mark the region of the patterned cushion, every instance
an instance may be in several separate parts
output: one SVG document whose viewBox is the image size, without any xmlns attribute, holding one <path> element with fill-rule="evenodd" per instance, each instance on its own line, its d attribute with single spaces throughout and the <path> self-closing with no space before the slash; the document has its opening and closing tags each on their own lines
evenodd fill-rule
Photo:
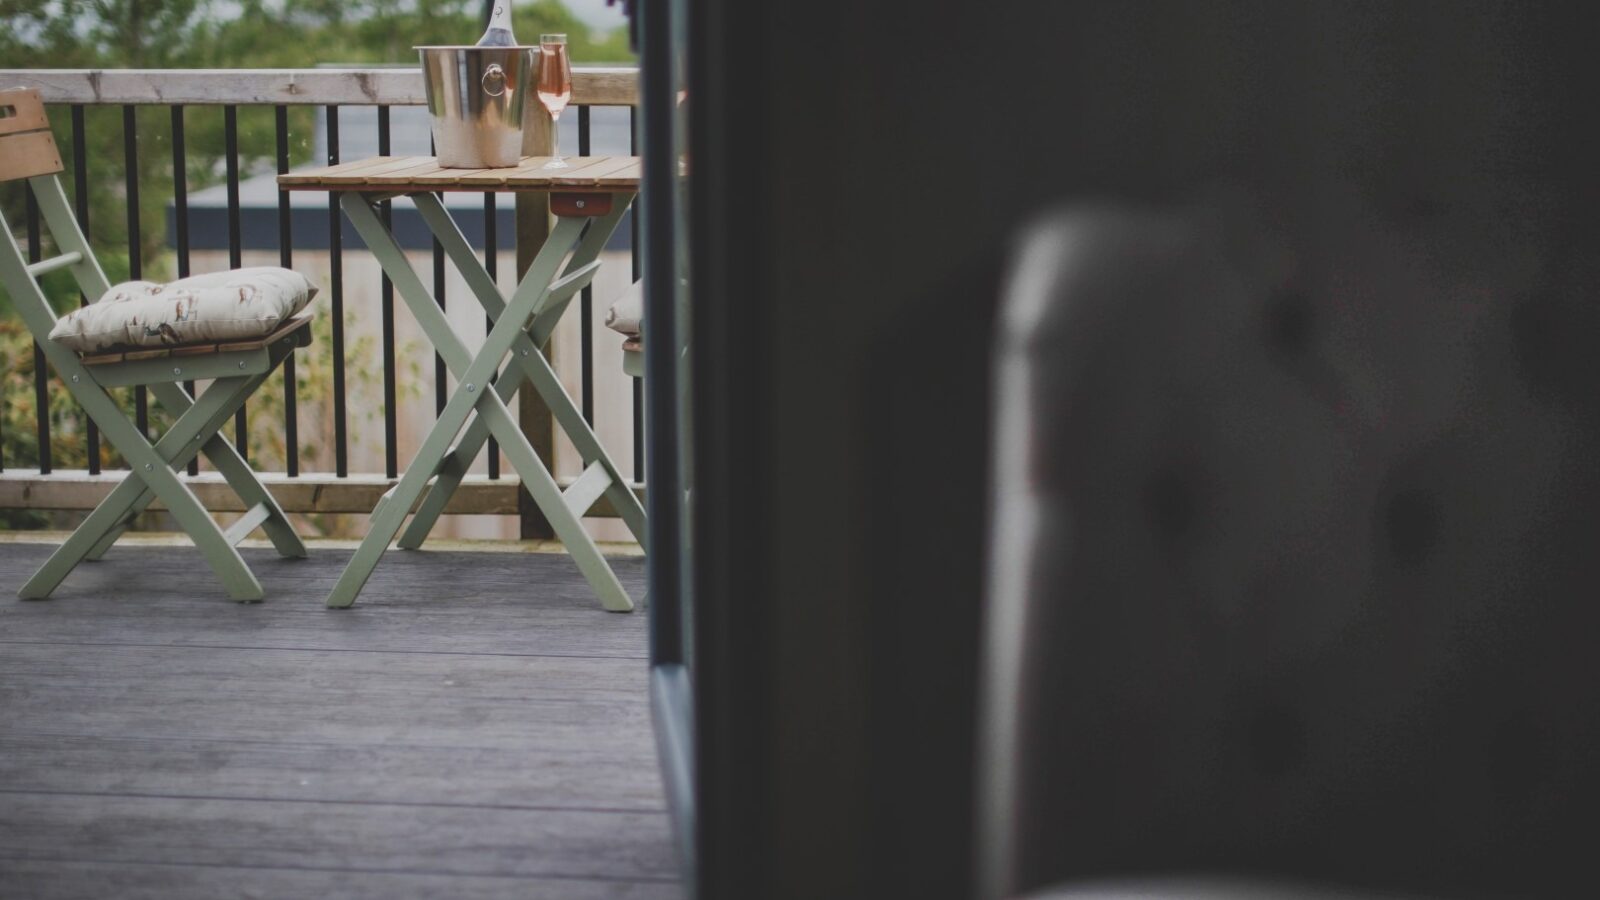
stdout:
<svg viewBox="0 0 1600 900">
<path fill-rule="evenodd" d="M 642 321 L 643 309 L 642 282 L 637 282 L 629 287 L 609 308 L 606 321 L 606 325 L 613 330 L 632 339 L 629 343 L 637 343 L 637 339 L 642 335 Z"/>
<path fill-rule="evenodd" d="M 269 334 L 285 320 L 304 309 L 318 290 L 306 277 L 294 271 L 273 267 L 258 267 L 194 276 L 166 284 L 137 281 L 114 286 L 97 302 L 60 318 L 49 338 L 77 352 L 88 353 L 123 347 L 156 347 L 250 339 Z"/>
</svg>

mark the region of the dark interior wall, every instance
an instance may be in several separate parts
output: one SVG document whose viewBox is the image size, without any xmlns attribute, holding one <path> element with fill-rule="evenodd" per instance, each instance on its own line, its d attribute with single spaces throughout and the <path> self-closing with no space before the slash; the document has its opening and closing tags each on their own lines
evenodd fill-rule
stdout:
<svg viewBox="0 0 1600 900">
<path fill-rule="evenodd" d="M 983 552 L 989 340 L 998 284 L 1010 237 L 1031 214 L 1057 202 L 1091 199 L 1163 201 L 1227 180 L 1267 183 L 1308 205 L 1354 190 L 1385 206 L 1496 210 L 1507 185 L 1538 184 L 1575 210 L 1594 197 L 1586 115 L 1597 99 L 1585 5 L 1500 2 L 1041 2 L 867 4 L 825 0 L 765 4 L 704 0 L 698 8 L 696 176 L 706 192 L 720 186 L 725 206 L 701 205 L 696 280 L 721 322 L 700 323 L 701 348 L 737 348 L 705 371 L 742 380 L 719 413 L 737 417 L 722 463 L 740 468 L 749 491 L 707 491 L 708 511 L 729 517 L 701 537 L 709 578 L 702 605 L 740 608 L 704 621 L 737 650 L 701 650 L 707 738 L 701 761 L 707 781 L 704 859 L 708 895 L 750 897 L 965 896 L 971 878 L 972 751 Z"/>
</svg>

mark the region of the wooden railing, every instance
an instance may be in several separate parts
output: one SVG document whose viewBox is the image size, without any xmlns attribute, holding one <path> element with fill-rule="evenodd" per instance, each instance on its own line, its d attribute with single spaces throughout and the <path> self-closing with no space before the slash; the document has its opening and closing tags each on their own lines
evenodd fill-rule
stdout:
<svg viewBox="0 0 1600 900">
<path fill-rule="evenodd" d="M 426 101 L 420 69 L 396 68 L 365 69 L 341 68 L 310 69 L 124 70 L 0 70 L 0 84 L 38 88 L 47 104 L 102 105 L 238 105 L 399 106 L 424 105 Z M 632 106 L 638 102 L 637 69 L 629 67 L 580 67 L 574 70 L 573 104 L 583 106 Z"/>
<path fill-rule="evenodd" d="M 425 104 L 423 81 L 417 68 L 287 70 L 0 70 L 0 87 L 35 87 L 49 105 L 71 109 L 73 171 L 64 176 L 81 199 L 95 173 L 84 156 L 84 109 L 119 106 L 123 113 L 125 168 L 138 172 L 137 113 L 141 107 L 169 107 L 177 244 L 172 248 L 180 277 L 189 271 L 185 112 L 189 107 L 222 107 L 225 117 L 230 261 L 240 264 L 238 107 L 270 107 L 276 111 L 274 153 L 278 172 L 289 170 L 289 108 L 322 107 L 326 118 L 328 164 L 339 162 L 339 108 L 377 107 L 379 153 L 389 148 L 389 108 Z M 396 385 L 399 375 L 393 324 L 393 291 L 385 278 L 381 291 L 385 471 L 351 472 L 348 463 L 348 412 L 345 407 L 345 318 L 372 312 L 344 309 L 342 222 L 336 206 L 330 200 L 328 234 L 332 265 L 331 277 L 333 420 L 334 471 L 314 473 L 299 470 L 294 371 L 285 372 L 283 402 L 286 462 L 283 472 L 262 472 L 264 481 L 290 513 L 365 513 L 395 480 L 402 463 L 397 451 Z M 75 510 L 92 508 L 119 479 L 100 471 L 100 446 L 91 429 L 87 469 L 61 470 L 53 466 L 46 378 L 53 377 L 39 359 L 35 369 L 39 465 L 18 470 L 11 460 L 0 460 L 0 508 Z M 547 537 L 543 523 L 513 477 L 500 478 L 497 455 L 491 452 L 488 475 L 468 476 L 446 511 L 456 513 L 521 514 L 523 537 Z M 578 68 L 574 73 L 573 95 L 580 153 L 589 150 L 591 107 L 636 107 L 639 87 L 636 68 Z M 523 265 L 542 240 L 549 221 L 544 198 L 531 195 L 517 198 L 517 250 Z M 548 413 L 532 391 L 523 391 L 520 412 L 523 430 L 548 462 L 555 452 Z M 587 288 L 581 301 L 581 407 L 593 422 L 592 297 Z M 237 503 L 218 476 L 190 469 L 190 484 L 209 509 L 237 510 Z M 135 279 L 141 274 L 141 237 L 137 209 L 139 184 L 131 176 L 127 181 L 130 270 Z M 280 264 L 292 266 L 295 247 L 289 199 L 280 191 L 278 213 Z M 544 113 L 533 107 L 525 150 L 547 153 L 550 137 Z M 639 390 L 633 385 L 634 472 L 642 472 L 642 434 Z M 489 247 L 504 246 L 495 229 L 496 196 L 486 193 L 484 228 Z M 443 363 L 434 357 L 433 386 L 437 405 L 442 405 L 446 383 Z M 434 293 L 444 296 L 445 260 L 434 245 Z M 235 436 L 248 453 L 243 410 Z M 136 398 L 140 427 L 147 426 L 145 398 Z M 633 242 L 632 276 L 639 277 L 638 246 Z M 28 238 L 37 245 L 37 218 L 30 218 Z M 611 515 L 602 507 L 592 515 Z"/>
</svg>

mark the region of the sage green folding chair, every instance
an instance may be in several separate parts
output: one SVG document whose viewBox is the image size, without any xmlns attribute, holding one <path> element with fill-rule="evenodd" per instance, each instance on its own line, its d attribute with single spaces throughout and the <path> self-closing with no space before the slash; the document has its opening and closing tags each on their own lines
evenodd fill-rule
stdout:
<svg viewBox="0 0 1600 900">
<path fill-rule="evenodd" d="M 99 300 L 112 290 L 72 212 L 58 176 L 63 167 L 40 97 L 35 90 L 0 90 L 0 183 L 26 179 L 60 255 L 29 264 L 0 210 L 0 282 L 56 372 L 104 435 L 129 462 L 131 472 L 18 592 L 23 599 L 45 599 L 81 561 L 99 558 L 149 504 L 158 498 L 193 541 L 234 600 L 260 601 L 263 588 L 237 552 L 237 543 L 260 526 L 282 557 L 304 557 L 307 552 L 286 515 L 231 444 L 217 433 L 285 357 L 310 340 L 309 318 L 293 318 L 258 339 L 81 354 L 50 338 L 57 319 L 37 279 L 50 272 L 70 270 L 85 297 Z M 175 472 L 202 451 L 244 502 L 246 513 L 224 532 Z M 179 418 L 153 444 L 107 393 L 107 388 L 146 385 L 158 402 Z M 183 381 L 212 381 L 197 399 L 190 396 Z"/>
</svg>

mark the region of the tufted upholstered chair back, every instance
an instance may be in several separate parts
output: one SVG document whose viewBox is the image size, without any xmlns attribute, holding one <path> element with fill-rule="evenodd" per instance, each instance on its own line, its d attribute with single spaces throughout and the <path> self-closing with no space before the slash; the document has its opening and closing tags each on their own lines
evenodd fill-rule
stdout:
<svg viewBox="0 0 1600 900">
<path fill-rule="evenodd" d="M 999 356 L 981 828 L 984 896 L 1001 898 L 1055 884 L 1127 875 L 1217 873 L 1437 896 L 1541 896 L 1584 881 L 1600 786 L 1600 368 L 1600 241 L 1535 186 L 1486 189 L 1473 209 L 1387 208 L 1355 184 L 1307 198 L 1224 189 L 1176 208 L 1078 208 L 1039 221 L 1019 247 L 1002 316 Z"/>
</svg>

